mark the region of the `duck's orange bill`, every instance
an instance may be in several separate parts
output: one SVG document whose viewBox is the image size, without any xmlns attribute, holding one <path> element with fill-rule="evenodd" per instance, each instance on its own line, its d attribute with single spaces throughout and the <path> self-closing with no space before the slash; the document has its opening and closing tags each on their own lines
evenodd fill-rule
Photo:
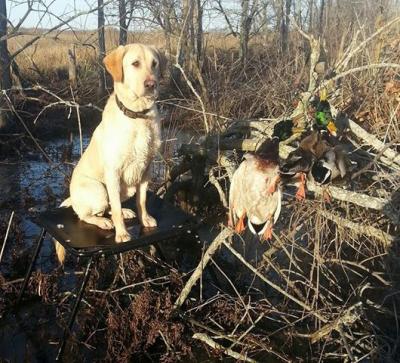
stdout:
<svg viewBox="0 0 400 363">
<path fill-rule="evenodd" d="M 333 121 L 330 121 L 327 126 L 328 131 L 333 135 L 336 136 L 337 132 L 337 128 Z"/>
</svg>

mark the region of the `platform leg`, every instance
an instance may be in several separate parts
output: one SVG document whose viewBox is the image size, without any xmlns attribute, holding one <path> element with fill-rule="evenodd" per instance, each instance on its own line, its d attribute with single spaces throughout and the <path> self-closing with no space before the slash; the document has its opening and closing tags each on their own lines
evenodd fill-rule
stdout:
<svg viewBox="0 0 400 363">
<path fill-rule="evenodd" d="M 90 276 L 94 261 L 93 255 L 91 256 L 87 264 L 84 276 L 75 301 L 72 310 L 67 326 L 64 330 L 62 339 L 59 344 L 58 352 L 57 354 L 56 361 L 60 361 L 62 357 L 66 342 L 67 339 L 72 329 L 79 307 L 81 301 L 83 297 L 84 291 Z"/>
<path fill-rule="evenodd" d="M 46 234 L 46 232 L 45 228 L 42 228 L 42 229 L 37 240 L 35 249 L 29 266 L 24 279 L 18 298 L 17 303 L 17 305 L 19 305 L 21 301 L 26 288 L 29 280 L 31 276 L 33 268 L 37 259 L 40 250 L 44 239 Z"/>
</svg>

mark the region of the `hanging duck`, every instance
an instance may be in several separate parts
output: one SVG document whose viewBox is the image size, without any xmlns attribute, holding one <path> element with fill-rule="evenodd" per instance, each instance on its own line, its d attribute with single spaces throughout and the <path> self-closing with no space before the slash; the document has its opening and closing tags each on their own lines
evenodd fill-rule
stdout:
<svg viewBox="0 0 400 363">
<path fill-rule="evenodd" d="M 296 195 L 296 199 L 301 200 L 305 199 L 305 189 L 306 177 L 313 165 L 315 161 L 322 157 L 330 148 L 330 146 L 321 133 L 315 130 L 311 134 L 307 136 L 300 142 L 299 147 L 290 153 L 281 168 L 281 175 L 291 178 L 296 177 L 299 179 L 299 186 Z"/>
<path fill-rule="evenodd" d="M 282 196 L 280 184 L 279 165 L 279 138 L 274 138 L 264 142 L 255 153 L 248 153 L 244 155 L 244 159 L 234 174 L 232 179 L 229 196 L 229 221 L 231 226 L 234 227 L 237 233 L 242 233 L 245 229 L 245 221 L 252 233 L 266 240 L 272 238 L 272 228 L 279 216 L 281 209 L 281 200 Z"/>
</svg>

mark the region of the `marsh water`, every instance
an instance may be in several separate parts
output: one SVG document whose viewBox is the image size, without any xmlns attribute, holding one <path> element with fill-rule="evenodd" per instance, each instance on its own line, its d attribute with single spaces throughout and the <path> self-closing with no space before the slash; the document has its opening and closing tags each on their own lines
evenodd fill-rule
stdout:
<svg viewBox="0 0 400 363">
<path fill-rule="evenodd" d="M 32 245 L 40 230 L 29 218 L 29 212 L 44 210 L 58 206 L 68 193 L 68 183 L 73 167 L 80 155 L 81 145 L 85 148 L 89 141 L 89 137 L 85 134 L 81 139 L 79 136 L 59 138 L 39 143 L 46 154 L 35 148 L 24 154 L 22 158 L 16 158 L 6 159 L 0 162 L 0 200 L 1 240 L 3 240 L 12 211 L 14 211 L 13 226 L 18 226 L 9 233 L 3 257 L 0 266 L 0 274 L 4 276 L 8 282 L 20 279 L 28 265 Z M 14 362 L 28 361 L 32 362 L 53 361 L 56 344 L 60 336 L 61 330 L 56 323 L 56 310 L 53 306 L 45 304 L 39 299 L 30 299 L 15 313 L 5 313 L 0 320 L 0 360 L 5 359 Z M 48 237 L 44 243 L 36 265 L 35 269 L 45 273 L 50 273 L 59 267 L 55 260 L 53 243 Z M 66 288 L 73 289 L 77 278 L 73 275 L 73 268 L 67 268 L 62 278 Z M 163 173 L 161 162 L 155 162 L 155 175 L 159 177 Z M 174 149 L 178 146 L 178 138 L 169 141 Z M 187 137 L 183 132 L 179 139 L 186 141 Z"/>
</svg>

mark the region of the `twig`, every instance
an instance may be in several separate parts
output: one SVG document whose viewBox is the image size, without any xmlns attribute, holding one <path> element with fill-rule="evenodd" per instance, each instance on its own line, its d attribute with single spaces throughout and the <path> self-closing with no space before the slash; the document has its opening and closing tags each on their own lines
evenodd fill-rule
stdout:
<svg viewBox="0 0 400 363">
<path fill-rule="evenodd" d="M 311 307 L 302 301 L 301 301 L 284 290 L 279 286 L 269 280 L 263 275 L 253 266 L 244 259 L 241 254 L 237 251 L 225 241 L 223 241 L 224 246 L 248 268 L 263 281 L 286 297 L 291 300 L 316 317 L 322 321 L 327 323 L 327 319 L 322 316 Z"/>
<path fill-rule="evenodd" d="M 218 343 L 217 343 L 207 335 L 203 333 L 194 333 L 193 338 L 201 341 L 205 343 L 214 349 L 220 350 L 224 352 L 226 354 L 238 360 L 253 363 L 257 363 L 257 361 L 237 352 L 234 351 L 229 348 L 225 348 L 225 347 Z"/>
<path fill-rule="evenodd" d="M 400 64 L 394 63 L 373 63 L 375 64 L 370 64 L 354 68 L 348 70 L 338 74 L 334 77 L 328 80 L 329 83 L 334 82 L 349 75 L 350 74 L 360 72 L 366 70 L 380 68 L 393 68 L 400 69 Z"/>
<path fill-rule="evenodd" d="M 12 211 L 8 224 L 5 236 L 3 242 L 2 248 L 0 254 L 0 263 L 1 263 L 6 244 L 8 237 L 9 232 L 13 218 L 14 214 L 14 211 Z"/>
<path fill-rule="evenodd" d="M 79 135 L 80 141 L 80 156 L 82 156 L 83 152 L 83 144 L 82 133 L 82 129 L 80 113 L 80 106 L 75 101 L 74 92 L 72 88 L 71 86 L 71 93 L 74 103 L 76 103 L 76 109 L 78 124 Z"/>
<path fill-rule="evenodd" d="M 356 123 L 350 119 L 348 121 L 349 127 L 353 134 L 362 140 L 369 145 L 371 145 L 375 149 L 379 151 L 385 148 L 385 144 L 381 141 L 375 136 L 369 133 Z M 388 148 L 383 151 L 383 155 L 390 159 L 393 162 L 400 165 L 400 154 L 389 148 Z"/>
<path fill-rule="evenodd" d="M 202 99 L 187 76 L 184 70 L 180 64 L 179 62 L 180 62 L 179 56 L 181 51 L 182 45 L 182 40 L 184 33 L 187 29 L 186 25 L 191 11 L 192 2 L 189 2 L 190 6 L 185 17 L 180 34 L 179 40 L 177 45 L 177 49 L 174 67 L 178 68 L 183 76 L 187 84 L 199 102 L 202 110 L 203 116 L 204 126 L 208 135 L 209 131 L 209 127 L 207 119 L 206 110 Z"/>
<path fill-rule="evenodd" d="M 364 224 L 359 224 L 351 221 L 329 212 L 324 210 L 318 211 L 326 218 L 332 221 L 338 225 L 342 227 L 348 228 L 352 230 L 361 235 L 367 235 L 377 239 L 382 242 L 385 247 L 390 247 L 396 239 L 395 237 L 377 228 Z"/>
<path fill-rule="evenodd" d="M 343 345 L 344 345 L 351 362 L 355 362 L 356 361 L 351 349 L 351 348 L 348 343 L 347 339 L 343 331 L 342 324 L 339 324 L 337 329 L 339 332 L 342 339 Z"/>
<path fill-rule="evenodd" d="M 183 76 L 187 84 L 195 96 L 198 100 L 202 109 L 203 119 L 204 124 L 207 135 L 208 134 L 210 130 L 209 129 L 208 121 L 207 119 L 206 110 L 202 99 L 187 76 L 184 70 L 178 62 L 174 66 L 179 69 Z"/>
<path fill-rule="evenodd" d="M 217 189 L 220 199 L 223 205 L 227 210 L 228 207 L 228 203 L 224 192 L 216 177 L 214 176 L 213 172 L 213 168 L 210 168 L 209 173 L 209 180 L 212 185 Z"/>
<path fill-rule="evenodd" d="M 353 50 L 349 51 L 347 55 L 341 60 L 338 63 L 335 67 L 337 70 L 346 68 L 351 58 L 357 53 L 361 50 L 372 40 L 383 32 L 394 24 L 400 21 L 400 17 L 396 17 L 396 18 L 386 24 L 379 29 L 369 37 L 362 42 L 355 48 Z"/>
<path fill-rule="evenodd" d="M 359 302 L 349 308 L 334 321 L 331 323 L 327 324 L 317 331 L 310 335 L 311 343 L 314 343 L 321 339 L 325 336 L 329 334 L 334 330 L 339 331 L 342 324 L 348 325 L 354 323 L 359 317 L 358 309 L 363 303 Z"/>
<path fill-rule="evenodd" d="M 307 184 L 307 189 L 319 195 L 324 195 L 324 191 L 328 191 L 331 197 L 337 200 L 354 204 L 362 207 L 379 211 L 383 213 L 394 222 L 398 220 L 398 216 L 390 207 L 390 201 L 386 199 L 382 198 L 374 197 L 364 194 L 346 190 L 332 185 L 323 188 L 315 183 L 308 181 Z"/>
<path fill-rule="evenodd" d="M 373 271 L 359 263 L 352 261 L 342 260 L 344 259 L 326 258 L 328 259 L 323 259 L 323 262 L 328 263 L 336 263 L 342 265 L 346 265 L 356 267 L 372 275 L 384 285 L 386 286 L 390 286 L 391 284 L 380 276 L 378 272 Z"/>
<path fill-rule="evenodd" d="M 4 95 L 11 110 L 16 116 L 17 118 L 20 122 L 35 144 L 42 153 L 43 155 L 48 161 L 51 165 L 55 165 L 55 164 L 44 150 L 40 145 L 37 140 L 33 135 L 22 118 L 21 117 L 17 112 L 6 91 L 4 89 L 3 91 L 3 95 Z M 65 174 L 64 171 L 63 174 Z"/>
<path fill-rule="evenodd" d="M 205 267 L 208 263 L 214 254 L 221 245 L 227 239 L 233 235 L 233 230 L 226 228 L 224 228 L 213 241 L 208 248 L 204 254 L 202 259 L 186 283 L 184 287 L 176 301 L 174 305 L 174 309 L 180 308 L 188 296 L 192 289 L 195 284 L 202 274 Z"/>
<path fill-rule="evenodd" d="M 351 177 L 352 181 L 354 179 L 369 169 L 375 163 L 381 158 L 385 151 L 385 150 L 389 148 L 396 143 L 399 142 L 400 138 L 397 138 L 386 144 L 378 153 L 374 158 L 373 160 L 368 163 L 362 168 L 353 174 Z"/>
<path fill-rule="evenodd" d="M 261 313 L 259 317 L 255 320 L 251 326 L 242 333 L 239 337 L 230 347 L 232 349 L 236 344 L 240 343 L 243 338 L 253 329 L 254 329 L 257 323 L 263 318 L 265 314 L 263 313 Z"/>
</svg>

